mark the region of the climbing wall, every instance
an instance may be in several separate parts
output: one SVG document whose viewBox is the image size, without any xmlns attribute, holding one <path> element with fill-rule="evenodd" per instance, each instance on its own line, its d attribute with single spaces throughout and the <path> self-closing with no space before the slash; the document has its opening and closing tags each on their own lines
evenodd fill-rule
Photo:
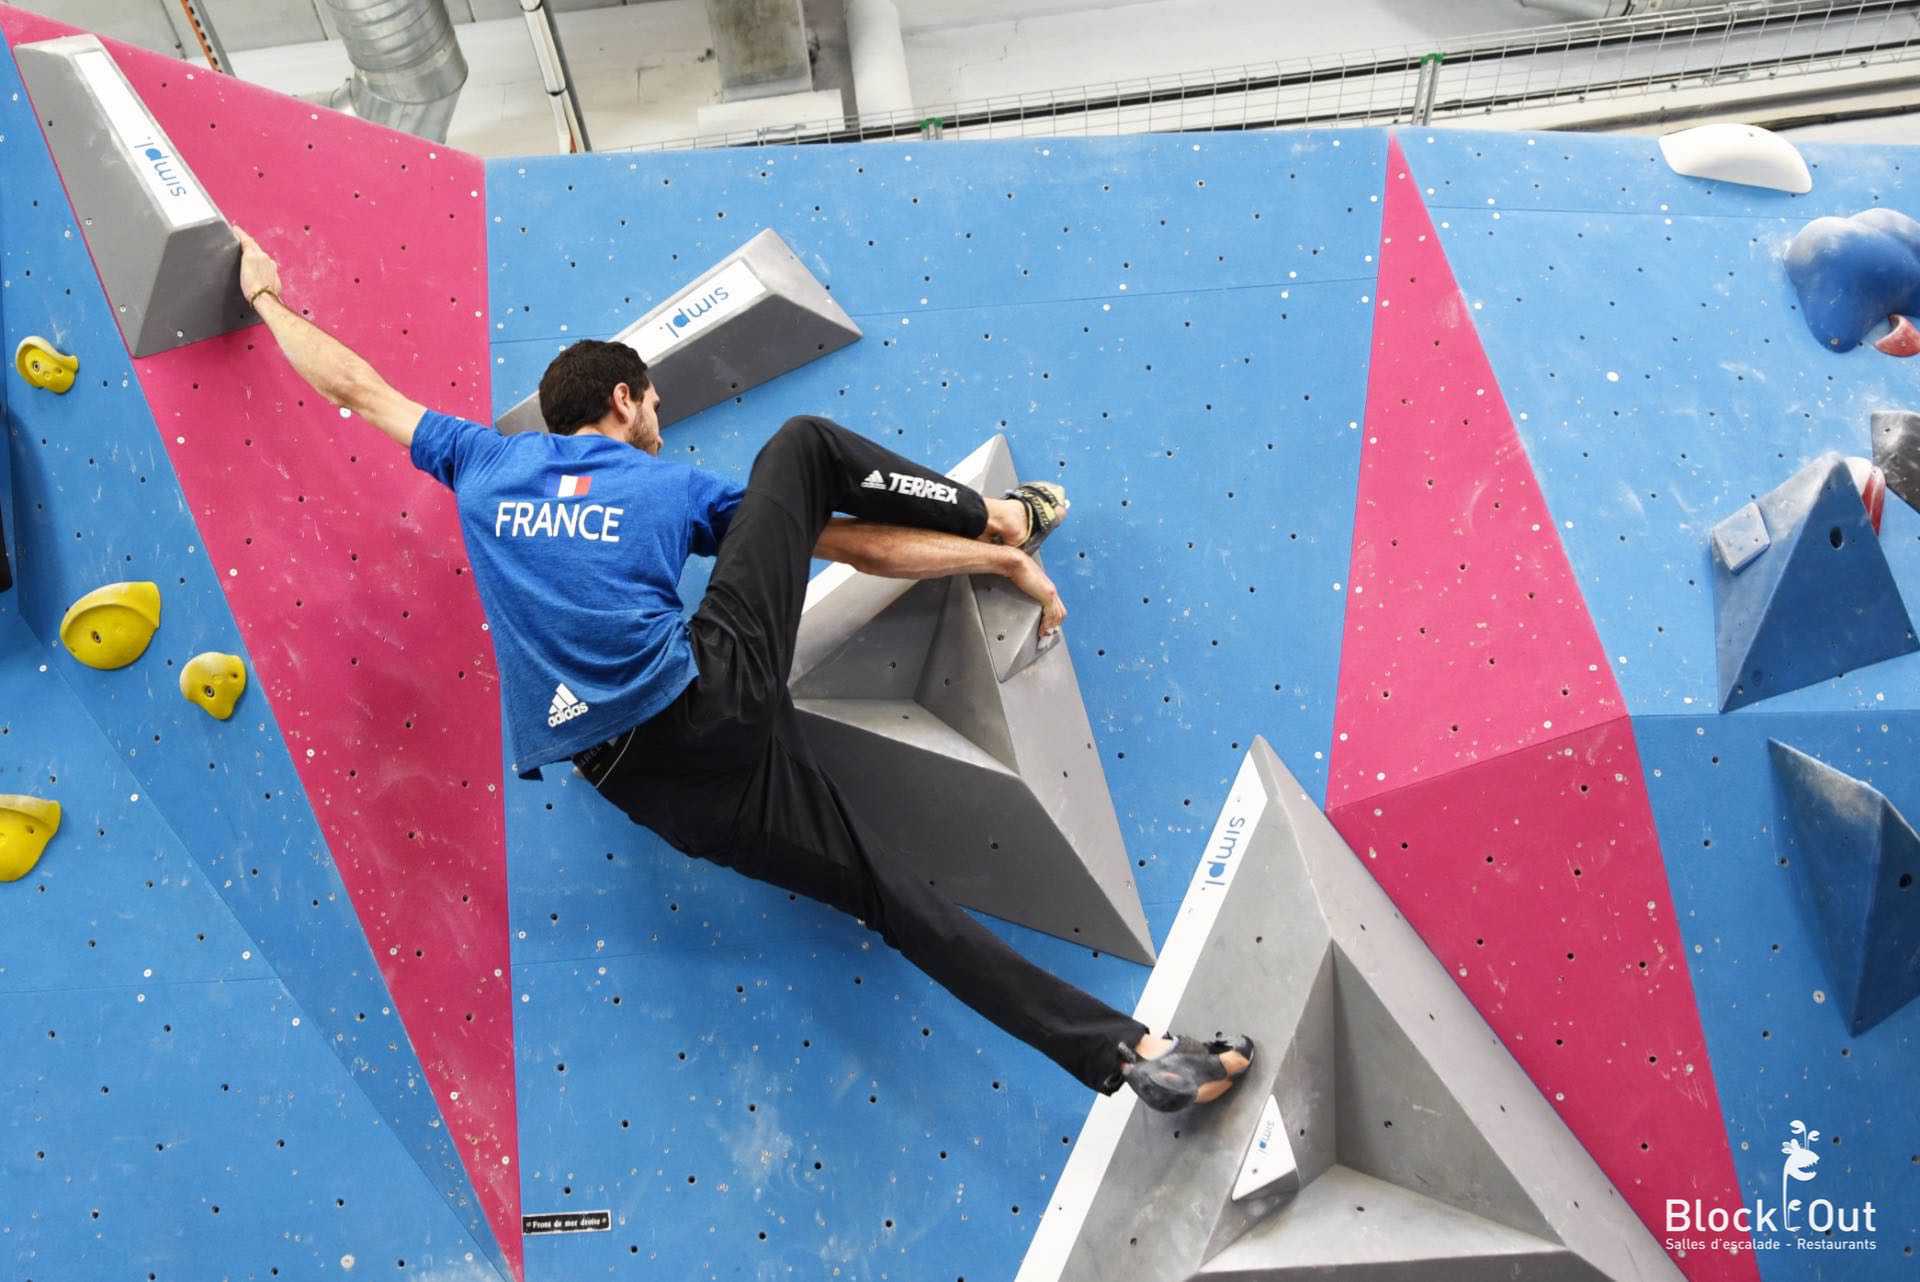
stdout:
<svg viewBox="0 0 1920 1282">
<path fill-rule="evenodd" d="M 1807 218 L 1883 204 L 1914 210 L 1913 158 L 1894 149 L 1808 148 L 1816 189 L 1797 199 L 1675 178 L 1646 139 L 1360 131 L 475 160 L 115 45 L 114 55 L 223 211 L 280 255 L 290 297 L 420 401 L 482 419 L 521 400 L 562 345 L 617 332 L 763 227 L 775 228 L 864 331 L 860 341 L 671 427 L 668 451 L 737 478 L 784 417 L 821 412 L 943 468 L 1003 431 L 1024 474 L 1066 483 L 1077 503 L 1047 554 L 1071 611 L 1066 640 L 1155 942 L 1163 938 L 1233 776 L 1258 733 L 1290 765 L 1572 1132 L 1662 1243 L 1665 1200 L 1775 1201 L 1791 1122 L 1821 1130 L 1818 1195 L 1879 1208 L 1875 1253 L 1668 1247 L 1690 1278 L 1897 1277 L 1920 1239 L 1913 1008 L 1851 1038 L 1825 994 L 1817 940 L 1794 892 L 1792 832 L 1765 758 L 1770 734 L 1872 781 L 1907 810 L 1920 662 L 1911 656 L 1716 717 L 1706 530 L 1822 449 L 1866 453 L 1868 410 L 1916 404 L 1915 370 L 1871 351 L 1823 353 L 1800 322 L 1776 256 Z M 853 921 L 673 853 L 559 768 L 530 783 L 503 771 L 497 679 L 448 498 L 371 429 L 323 404 L 255 328 L 135 362 L 121 344 L 77 225 L 9 60 L 0 63 L 0 310 L 7 345 L 39 333 L 83 362 L 64 398 L 6 379 L 6 514 L 21 584 L 0 597 L 0 788 L 62 799 L 68 822 L 29 878 L 1 885 L 0 1046 L 20 1069 L 0 1178 L 21 1277 L 358 1275 L 1012 1277 L 1086 1112 L 1087 1093 L 933 987 Z M 166 612 L 150 653 L 121 673 L 79 668 L 53 638 L 66 604 L 103 581 L 157 580 Z M 216 724 L 178 698 L 177 665 L 205 648 L 243 654 L 255 679 L 233 722 Z M 1143 968 L 996 922 L 1023 950 L 1123 1007 L 1140 994 Z M 1920 589 L 1920 516 L 1894 502 L 1881 537 L 1908 600 Z M 66 30 L 0 7 L 10 43 Z"/>
</svg>

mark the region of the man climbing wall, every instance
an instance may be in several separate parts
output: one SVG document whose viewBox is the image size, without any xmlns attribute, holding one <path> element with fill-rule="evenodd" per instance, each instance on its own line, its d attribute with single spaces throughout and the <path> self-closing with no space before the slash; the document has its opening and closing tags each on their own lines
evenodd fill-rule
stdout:
<svg viewBox="0 0 1920 1282">
<path fill-rule="evenodd" d="M 391 388 L 366 361 L 281 303 L 277 264 L 242 231 L 241 287 L 303 379 L 410 451 L 413 463 L 452 489 L 501 674 L 509 744 L 522 776 L 567 759 L 603 796 L 682 851 L 819 900 L 857 917 L 967 1004 L 1103 1094 L 1128 1083 L 1151 1107 L 1170 1112 L 1217 1099 L 1249 1065 L 1250 1041 L 1164 1037 L 1034 965 L 911 871 L 910 863 L 881 843 L 810 754 L 786 685 L 812 558 L 829 558 L 882 577 L 920 579 L 959 574 L 1001 574 L 1041 605 L 1041 633 L 1057 630 L 1066 608 L 1029 551 L 1067 515 L 1060 488 L 1032 482 L 992 500 L 821 417 L 791 418 L 760 451 L 745 487 L 693 466 L 660 458 L 659 397 L 638 354 L 623 344 L 583 340 L 559 354 L 542 377 L 538 398 L 549 432 L 511 435 L 427 409 Z M 706 596 L 688 621 L 677 588 L 688 555 L 717 558 Z"/>
</svg>

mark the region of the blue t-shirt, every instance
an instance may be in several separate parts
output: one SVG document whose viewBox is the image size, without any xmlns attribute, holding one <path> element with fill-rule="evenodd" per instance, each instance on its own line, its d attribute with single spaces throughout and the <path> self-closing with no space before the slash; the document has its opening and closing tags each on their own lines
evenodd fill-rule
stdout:
<svg viewBox="0 0 1920 1282">
<path fill-rule="evenodd" d="M 677 584 L 689 554 L 715 555 L 744 489 L 705 470 L 655 456 L 598 435 L 501 434 L 489 427 L 429 410 L 422 416 L 411 445 L 412 463 L 454 490 L 469 561 L 487 618 L 501 675 L 509 752 L 522 778 L 650 718 L 672 702 L 698 674 Z"/>
</svg>

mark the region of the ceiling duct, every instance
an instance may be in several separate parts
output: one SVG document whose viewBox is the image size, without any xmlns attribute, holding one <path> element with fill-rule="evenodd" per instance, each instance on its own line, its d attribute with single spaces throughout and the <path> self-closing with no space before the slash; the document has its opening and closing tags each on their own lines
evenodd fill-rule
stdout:
<svg viewBox="0 0 1920 1282">
<path fill-rule="evenodd" d="M 383 125 L 444 143 L 457 98 L 469 72 L 457 41 L 445 0 L 324 0 L 356 71 L 329 99 L 329 105 Z"/>
</svg>

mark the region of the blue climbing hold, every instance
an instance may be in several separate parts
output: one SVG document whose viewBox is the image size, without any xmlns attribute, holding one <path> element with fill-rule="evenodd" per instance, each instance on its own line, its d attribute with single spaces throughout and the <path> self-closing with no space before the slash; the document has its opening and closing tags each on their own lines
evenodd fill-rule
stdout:
<svg viewBox="0 0 1920 1282">
<path fill-rule="evenodd" d="M 1920 995 L 1920 864 L 1920 835 L 1884 795 L 1871 786 L 1777 740 L 1769 740 L 1775 773 L 1786 796 L 1799 845 L 1792 863 L 1824 942 L 1829 979 L 1850 1031 L 1858 1036 Z"/>
<path fill-rule="evenodd" d="M 1920 648 L 1914 628 L 1846 460 L 1830 452 L 1810 462 L 1785 483 L 1756 501 L 1768 546 L 1734 572 L 1719 553 L 1712 558 L 1721 710 L 1726 711 Z"/>
<path fill-rule="evenodd" d="M 1795 237 L 1786 254 L 1786 268 L 1808 324 L 1821 343 L 1835 351 L 1849 351 L 1896 316 L 1909 316 L 1920 310 L 1920 222 L 1894 209 L 1874 208 L 1848 218 L 1822 217 L 1808 224 Z"/>
</svg>

